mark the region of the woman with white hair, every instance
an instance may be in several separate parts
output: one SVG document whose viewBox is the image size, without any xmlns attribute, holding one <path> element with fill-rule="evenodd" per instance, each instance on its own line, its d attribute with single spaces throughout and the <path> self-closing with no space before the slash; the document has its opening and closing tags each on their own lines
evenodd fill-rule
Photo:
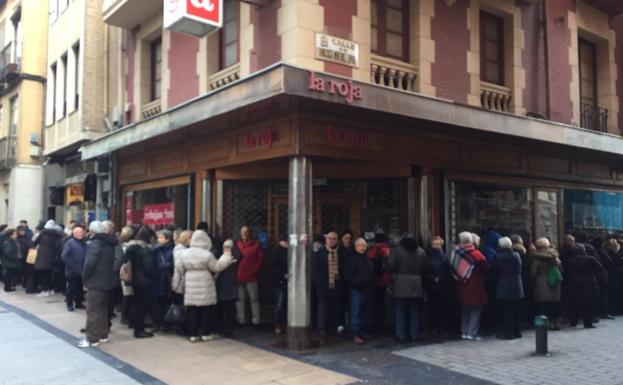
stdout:
<svg viewBox="0 0 623 385">
<path fill-rule="evenodd" d="M 479 333 L 480 319 L 484 306 L 487 305 L 487 294 L 485 286 L 485 276 L 489 267 L 483 254 L 478 250 L 474 244 L 475 236 L 471 233 L 466 231 L 459 234 L 459 239 L 460 243 L 455 253 L 451 262 L 453 268 L 459 302 L 461 305 L 461 324 L 462 338 L 468 340 L 477 341 L 481 340 Z"/>
<path fill-rule="evenodd" d="M 530 252 L 530 256 L 532 261 L 531 265 L 530 276 L 534 286 L 534 299 L 538 314 L 546 315 L 550 321 L 550 328 L 553 330 L 560 330 L 561 304 L 561 298 L 562 264 L 559 258 L 559 255 L 555 248 L 551 247 L 549 239 L 543 237 L 536 240 L 535 245 L 535 250 Z"/>
<path fill-rule="evenodd" d="M 498 302 L 498 331 L 496 337 L 499 339 L 508 339 L 521 338 L 519 323 L 521 319 L 520 309 L 522 300 L 524 296 L 523 286 L 521 277 L 522 267 L 521 257 L 513 248 L 513 244 L 510 238 L 506 237 L 501 237 L 498 241 L 498 249 L 496 257 L 493 263 L 493 269 L 495 273 L 496 283 L 496 298 Z"/>
</svg>

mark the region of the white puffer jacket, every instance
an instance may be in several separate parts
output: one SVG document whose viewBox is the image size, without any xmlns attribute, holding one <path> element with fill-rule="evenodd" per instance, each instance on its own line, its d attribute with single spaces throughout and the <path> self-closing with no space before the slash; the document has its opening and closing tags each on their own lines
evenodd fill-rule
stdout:
<svg viewBox="0 0 623 385">
<path fill-rule="evenodd" d="M 181 286 L 183 287 L 184 301 L 184 305 L 189 306 L 207 306 L 216 304 L 217 300 L 217 296 L 214 279 L 212 273 L 223 271 L 232 263 L 233 259 L 227 256 L 222 256 L 218 261 L 210 251 L 212 243 L 208 235 L 203 231 L 195 231 L 191 239 L 190 248 L 180 251 L 179 255 L 175 259 L 175 273 L 172 282 L 172 288 L 175 289 Z"/>
</svg>

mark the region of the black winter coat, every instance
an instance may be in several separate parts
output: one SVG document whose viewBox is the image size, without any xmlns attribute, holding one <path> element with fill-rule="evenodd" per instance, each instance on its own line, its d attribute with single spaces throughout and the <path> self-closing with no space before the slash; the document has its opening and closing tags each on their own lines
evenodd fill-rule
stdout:
<svg viewBox="0 0 623 385">
<path fill-rule="evenodd" d="M 520 255 L 512 249 L 499 250 L 497 256 L 492 265 L 494 270 L 496 281 L 496 295 L 497 299 L 508 300 L 514 300 L 524 298 L 524 294 L 522 278 L 522 264 Z"/>
<path fill-rule="evenodd" d="M 115 259 L 115 250 L 118 243 L 116 238 L 111 234 L 95 234 L 92 239 L 87 244 L 86 251 L 86 255 L 82 277 L 84 285 L 87 289 L 106 290 L 110 290 L 117 286 L 117 282 L 119 278 L 118 271 L 114 269 Z"/>
<path fill-rule="evenodd" d="M 46 229 L 39 234 L 33 245 L 34 247 L 38 247 L 37 258 L 34 266 L 36 270 L 51 270 L 60 259 L 63 245 L 61 233 L 55 230 L 50 229 Z"/>
<path fill-rule="evenodd" d="M 373 288 L 376 276 L 372 264 L 367 255 L 367 253 L 361 254 L 354 251 L 350 253 L 344 266 L 344 278 L 350 288 L 363 292 Z"/>
<path fill-rule="evenodd" d="M 424 281 L 425 288 L 429 291 L 438 292 L 450 292 L 453 286 L 450 271 L 449 262 L 447 257 L 442 250 L 430 248 L 426 251 L 427 259 L 427 267 L 425 272 Z"/>
<path fill-rule="evenodd" d="M 116 271 L 118 272 L 122 264 L 130 261 L 132 266 L 132 281 L 131 285 L 134 287 L 150 287 L 154 285 L 157 279 L 158 271 L 152 253 L 151 247 L 147 244 L 141 241 L 130 241 L 127 246 L 123 255 L 116 261 L 115 266 Z"/>
<path fill-rule="evenodd" d="M 594 257 L 587 255 L 584 250 L 577 248 L 572 251 L 570 256 L 567 261 L 566 274 L 566 278 L 570 292 L 571 301 L 578 303 L 584 303 L 597 300 L 600 286 L 605 284 L 603 276 L 603 267 Z"/>
<path fill-rule="evenodd" d="M 328 296 L 329 287 L 328 260 L 328 251 L 326 247 L 323 247 L 313 254 L 311 263 L 312 269 L 311 276 L 311 280 L 317 296 L 323 298 Z M 335 289 L 342 290 L 344 282 L 342 280 L 344 269 L 345 258 L 343 254 L 338 253 L 338 275 L 336 278 Z"/>
<path fill-rule="evenodd" d="M 287 284 L 287 280 L 286 276 L 288 273 L 288 248 L 278 246 L 276 251 L 271 261 L 271 266 L 273 277 L 273 285 L 277 287 L 281 287 Z"/>
<path fill-rule="evenodd" d="M 233 301 L 238 300 L 238 283 L 237 276 L 239 263 L 231 263 L 225 270 L 218 273 L 216 277 L 216 283 L 217 297 L 218 301 Z M 239 249 L 235 245 L 232 251 L 233 258 L 239 261 L 242 259 L 242 255 Z M 222 255 L 214 255 L 218 258 Z"/>
</svg>

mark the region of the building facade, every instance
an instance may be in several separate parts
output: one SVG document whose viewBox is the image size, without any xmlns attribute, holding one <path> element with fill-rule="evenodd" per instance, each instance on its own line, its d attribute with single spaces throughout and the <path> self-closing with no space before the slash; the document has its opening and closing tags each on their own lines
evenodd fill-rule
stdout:
<svg viewBox="0 0 623 385">
<path fill-rule="evenodd" d="M 290 243 L 289 343 L 294 347 L 306 346 L 309 321 L 309 265 L 311 238 L 331 229 L 368 237 L 383 231 L 395 243 L 405 231 L 423 238 L 439 233 L 451 242 L 460 231 L 518 233 L 529 241 L 545 235 L 558 245 L 565 232 L 596 234 L 623 230 L 623 142 L 620 123 L 623 50 L 615 42 L 623 38 L 622 7 L 617 1 L 433 0 L 258 0 L 253 2 L 224 1 L 224 28 L 199 39 L 162 29 L 162 7 L 159 2 L 135 0 L 104 1 L 104 22 L 124 29 L 119 39 L 123 50 L 117 70 L 121 80 L 114 105 L 123 109 L 121 128 L 82 147 L 82 159 L 93 159 L 115 153 L 113 213 L 119 222 L 189 227 L 203 219 L 222 237 L 235 237 L 241 224 L 248 224 L 267 247 L 286 233 Z M 270 284 L 260 295 L 269 302 Z"/>
<path fill-rule="evenodd" d="M 43 124 L 45 81 L 45 53 L 47 41 L 47 29 L 44 24 L 47 19 L 47 3 L 34 0 L 10 0 L 0 2 L 0 101 L 0 222 L 15 226 L 23 219 L 35 224 L 41 218 L 43 197 L 43 170 L 41 164 L 41 151 L 42 147 L 41 130 Z"/>
<path fill-rule="evenodd" d="M 47 218 L 54 218 L 60 223 L 76 222 L 87 223 L 97 218 L 108 219 L 107 195 L 109 160 L 105 157 L 98 160 L 82 161 L 78 151 L 81 145 L 113 129 L 115 122 L 105 119 L 105 113 L 108 109 L 107 100 L 108 87 L 104 85 L 106 81 L 108 58 L 106 54 L 109 36 L 109 27 L 104 24 L 101 13 L 102 1 L 50 0 L 50 10 L 46 25 L 48 25 L 47 79 L 44 146 L 46 185 L 45 206 Z"/>
</svg>

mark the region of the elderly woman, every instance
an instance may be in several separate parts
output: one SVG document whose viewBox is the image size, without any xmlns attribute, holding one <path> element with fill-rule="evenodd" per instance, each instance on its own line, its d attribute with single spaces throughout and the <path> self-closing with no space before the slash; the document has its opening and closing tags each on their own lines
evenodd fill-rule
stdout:
<svg viewBox="0 0 623 385">
<path fill-rule="evenodd" d="M 157 268 L 157 276 L 153 287 L 154 289 L 153 293 L 154 297 L 152 311 L 152 316 L 156 332 L 168 328 L 164 323 L 164 316 L 170 303 L 171 297 L 171 280 L 173 272 L 173 249 L 174 251 L 173 234 L 171 231 L 165 229 L 157 232 L 157 244 L 153 247 L 152 251 L 154 262 Z"/>
<path fill-rule="evenodd" d="M 176 255 L 175 262 L 175 272 L 172 287 L 178 288 L 178 292 L 183 292 L 185 305 L 187 309 L 188 324 L 190 333 L 190 341 L 194 343 L 200 340 L 207 341 L 214 339 L 211 335 L 213 324 L 213 308 L 217 301 L 216 289 L 213 274 L 224 270 L 231 264 L 235 262 L 231 254 L 225 254 L 217 260 L 212 253 L 212 241 L 204 231 L 199 230 L 194 232 L 191 239 L 190 248 Z"/>
<path fill-rule="evenodd" d="M 496 298 L 498 302 L 498 332 L 496 336 L 499 339 L 508 339 L 521 338 L 519 323 L 521 319 L 520 311 L 521 303 L 521 299 L 524 298 L 524 293 L 521 275 L 522 269 L 522 263 L 520 255 L 513 248 L 513 244 L 510 238 L 506 237 L 501 237 L 498 241 L 497 257 L 492 264 L 496 280 Z"/>
<path fill-rule="evenodd" d="M 388 270 L 393 274 L 392 291 L 394 299 L 395 311 L 395 337 L 397 341 L 402 342 L 406 341 L 406 322 L 407 316 L 410 321 L 410 335 L 413 341 L 417 340 L 419 329 L 419 311 L 420 305 L 424 296 L 423 287 L 423 275 L 426 270 L 426 254 L 424 250 L 418 246 L 416 239 L 411 235 L 406 235 L 400 242 L 398 247 L 394 248 L 391 252 L 388 261 Z"/>
<path fill-rule="evenodd" d="M 459 245 L 454 254 L 451 263 L 454 269 L 458 298 L 461 305 L 461 324 L 462 338 L 468 340 L 477 341 L 481 340 L 479 334 L 480 319 L 482 311 L 487 302 L 487 292 L 485 286 L 485 276 L 488 269 L 487 261 L 484 255 L 478 250 L 474 244 L 475 240 L 479 241 L 480 238 L 469 232 L 461 232 L 459 235 Z"/>
<path fill-rule="evenodd" d="M 344 277 L 350 288 L 350 331 L 353 337 L 353 342 L 358 345 L 363 344 L 364 324 L 366 320 L 365 313 L 366 304 L 370 296 L 370 292 L 373 288 L 375 276 L 372 264 L 367 255 L 368 246 L 364 238 L 360 238 L 355 241 L 355 248 L 350 254 L 347 260 L 345 267 Z"/>
<path fill-rule="evenodd" d="M 535 250 L 530 252 L 530 256 L 532 261 L 530 273 L 530 277 L 534 286 L 534 299 L 538 314 L 546 315 L 550 321 L 550 328 L 553 330 L 560 330 L 561 304 L 561 281 L 557 282 L 548 278 L 552 269 L 558 269 L 559 274 L 563 268 L 558 253 L 550 244 L 548 238 L 538 238 L 535 243 Z"/>
</svg>

